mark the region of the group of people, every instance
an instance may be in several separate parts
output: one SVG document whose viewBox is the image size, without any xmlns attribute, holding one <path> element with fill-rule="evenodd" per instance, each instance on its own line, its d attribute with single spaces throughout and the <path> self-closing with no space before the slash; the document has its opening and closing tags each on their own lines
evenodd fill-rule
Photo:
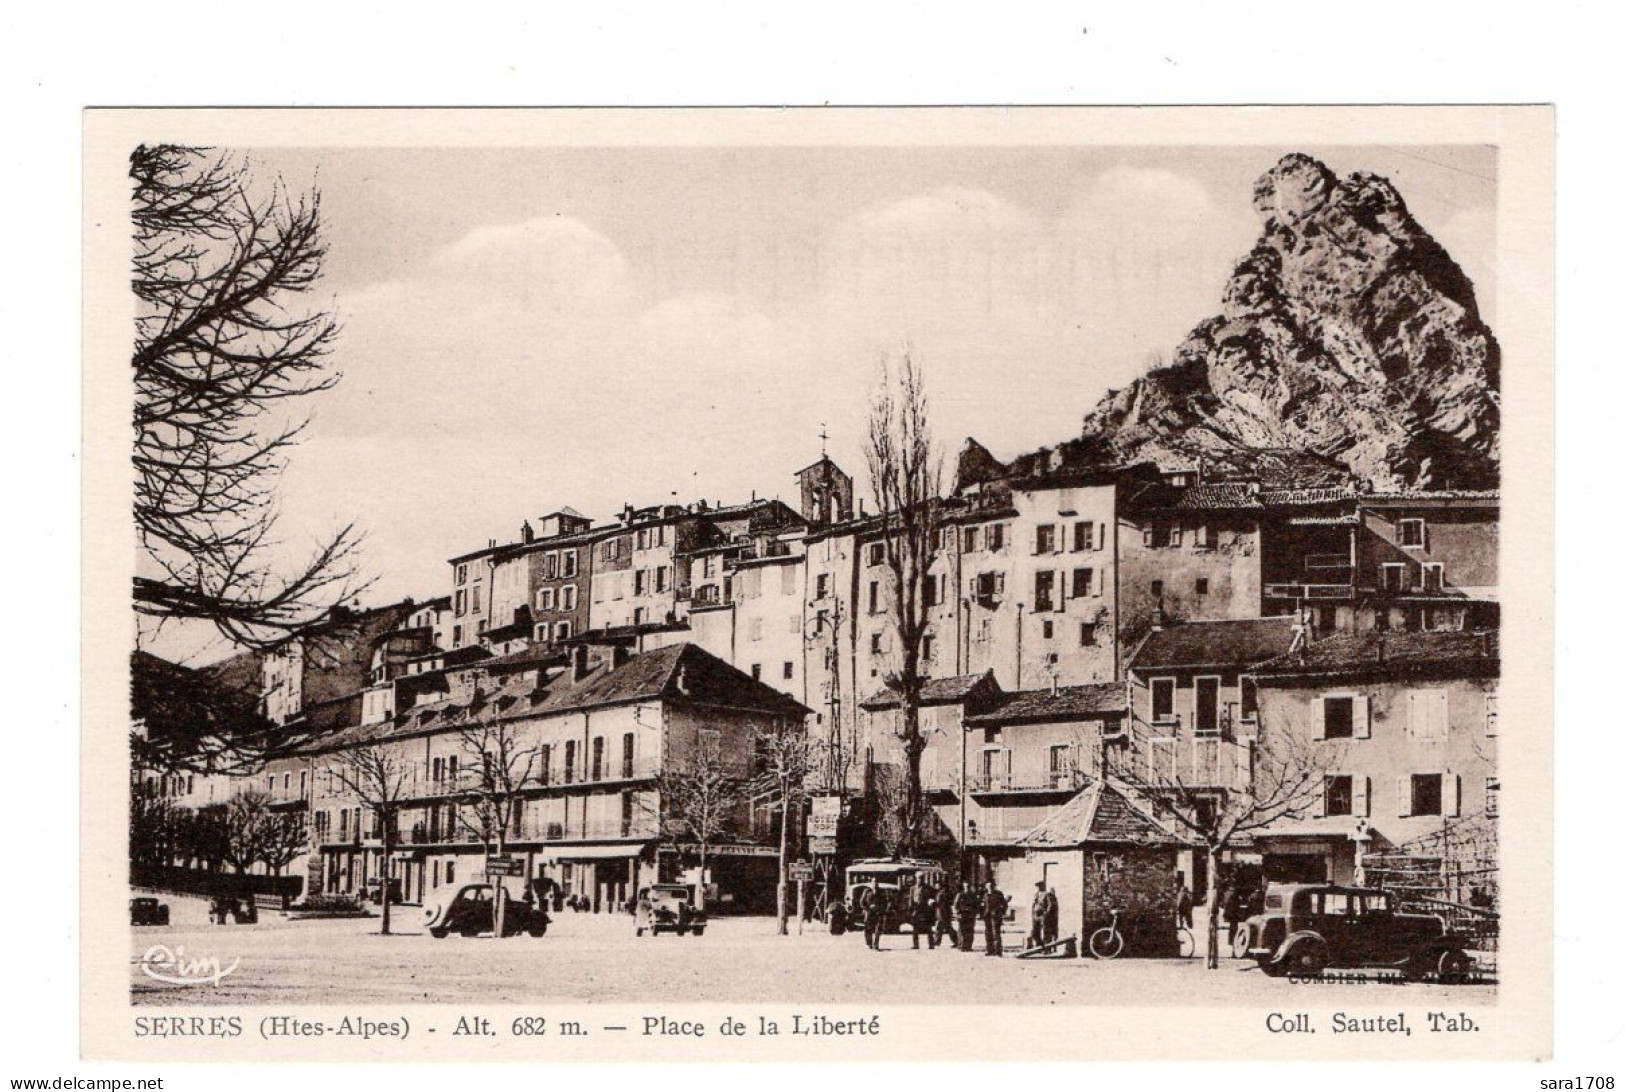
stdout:
<svg viewBox="0 0 1625 1092">
<path fill-rule="evenodd" d="M 884 935 L 901 932 L 906 924 L 916 951 L 924 940 L 932 950 L 944 944 L 963 952 L 973 951 L 977 924 L 981 922 L 985 956 L 1003 955 L 1004 928 L 1010 905 L 1008 897 L 990 880 L 980 887 L 922 882 L 899 889 L 885 886 L 862 886 L 853 890 L 849 903 L 838 903 L 831 911 L 831 931 L 862 928 L 867 946 L 880 951 Z M 1054 943 L 1058 929 L 1059 905 L 1054 894 L 1040 881 L 1033 905 L 1033 922 L 1027 943 L 1031 946 Z"/>
</svg>

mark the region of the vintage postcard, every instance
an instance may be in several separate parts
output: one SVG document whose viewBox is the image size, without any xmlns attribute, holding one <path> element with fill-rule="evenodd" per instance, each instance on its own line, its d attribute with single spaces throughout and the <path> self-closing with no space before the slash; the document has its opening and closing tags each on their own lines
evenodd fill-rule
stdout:
<svg viewBox="0 0 1625 1092">
<path fill-rule="evenodd" d="M 87 1057 L 178 1060 L 1542 1058 L 1551 1052 L 1553 121 L 1548 108 L 89 111 L 86 121 L 83 1045 Z"/>
</svg>

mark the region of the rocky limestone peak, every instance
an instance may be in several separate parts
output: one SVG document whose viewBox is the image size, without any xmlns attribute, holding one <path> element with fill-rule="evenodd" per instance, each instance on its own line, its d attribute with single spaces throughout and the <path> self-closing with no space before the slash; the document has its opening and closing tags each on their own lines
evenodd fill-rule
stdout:
<svg viewBox="0 0 1625 1092">
<path fill-rule="evenodd" d="M 1499 478 L 1499 347 L 1480 318 L 1472 282 L 1411 214 L 1389 180 L 1359 171 L 1342 179 L 1313 157 L 1291 153 L 1263 175 L 1254 186 L 1253 204 L 1262 222 L 1259 240 L 1235 267 L 1213 316 L 1199 324 L 1176 350 L 1171 363 L 1106 396 L 1085 420 L 1080 438 L 1065 445 L 1070 455 L 1096 462 L 1156 461 L 1160 466 L 1201 462 L 1219 475 L 1256 476 L 1260 454 L 1291 452 L 1306 471 L 1318 466 L 1325 475 L 1349 474 L 1380 488 L 1494 488 Z"/>
</svg>

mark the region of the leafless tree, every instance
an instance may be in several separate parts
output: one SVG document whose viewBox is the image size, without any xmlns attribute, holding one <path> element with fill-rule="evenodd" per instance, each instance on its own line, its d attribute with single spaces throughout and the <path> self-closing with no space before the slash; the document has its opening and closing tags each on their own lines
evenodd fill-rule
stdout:
<svg viewBox="0 0 1625 1092">
<path fill-rule="evenodd" d="M 339 327 L 328 311 L 298 306 L 317 284 L 326 252 L 321 232 L 319 193 L 294 198 L 279 183 L 257 189 L 248 165 L 195 148 L 141 145 L 131 154 L 134 247 L 132 282 L 137 308 L 133 350 L 135 522 L 145 561 L 133 588 L 136 612 L 156 620 L 202 620 L 240 646 L 263 649 L 318 620 L 334 605 L 349 602 L 362 590 L 354 564 L 359 537 L 351 525 L 316 546 L 307 562 L 288 573 L 271 556 L 276 550 L 276 486 L 287 452 L 298 442 L 307 422 L 286 412 L 297 399 L 330 388 L 340 377 L 328 365 Z"/>
<path fill-rule="evenodd" d="M 1119 746 L 1128 753 L 1109 758 L 1107 774 L 1151 805 L 1157 815 L 1202 848 L 1207 860 L 1208 875 L 1216 880 L 1223 854 L 1239 836 L 1265 831 L 1275 824 L 1311 816 L 1324 798 L 1326 773 L 1340 764 L 1336 745 L 1312 742 L 1293 732 L 1268 733 L 1261 724 L 1257 739 L 1211 739 L 1215 762 L 1198 764 L 1180 760 L 1180 744 L 1190 744 L 1189 738 L 1177 739 L 1172 756 L 1157 753 L 1158 734 L 1136 720 Z M 1217 969 L 1220 899 L 1211 897 L 1207 925 L 1207 967 Z"/>
<path fill-rule="evenodd" d="M 778 931 L 787 936 L 789 912 L 789 867 L 791 850 L 790 835 L 793 819 L 807 798 L 809 779 L 816 762 L 813 745 L 802 724 L 779 720 L 770 728 L 757 730 L 753 735 L 756 770 L 750 785 L 750 795 L 755 802 L 776 805 L 780 822 L 778 864 L 777 905 Z"/>
<path fill-rule="evenodd" d="M 339 786 L 370 812 L 380 833 L 382 853 L 380 894 L 381 934 L 390 934 L 392 898 L 390 872 L 398 814 L 410 780 L 411 766 L 404 756 L 386 744 L 374 743 L 340 751 L 330 756 L 328 768 Z"/>
<path fill-rule="evenodd" d="M 464 758 L 455 791 L 467 808 L 455 809 L 459 822 L 485 845 L 487 856 L 505 856 L 507 838 L 514 829 L 528 789 L 539 783 L 540 746 L 533 733 L 526 735 L 515 722 L 490 718 L 476 720 L 458 731 L 458 742 Z M 505 877 L 490 877 L 493 893 L 493 937 L 500 938 L 503 934 L 506 894 Z"/>
<path fill-rule="evenodd" d="M 309 848 L 306 816 L 303 810 L 293 811 L 272 811 L 267 814 L 263 831 L 261 859 L 266 865 L 272 876 L 280 878 L 287 867 Z M 285 888 L 282 895 L 284 909 L 288 901 L 288 894 Z"/>
<path fill-rule="evenodd" d="M 729 762 L 722 754 L 719 745 L 702 743 L 687 763 L 662 771 L 658 779 L 658 798 L 667 822 L 680 826 L 694 841 L 698 850 L 698 863 L 702 877 L 708 864 L 710 848 L 718 839 L 736 831 L 740 806 L 746 797 L 746 786 L 738 764 Z"/>
<path fill-rule="evenodd" d="M 941 457 L 934 443 L 922 370 L 911 354 L 906 352 L 895 370 L 883 361 L 879 383 L 871 402 L 865 453 L 872 487 L 879 510 L 875 543 L 880 547 L 889 580 L 888 615 L 900 645 L 894 666 L 885 679 L 899 700 L 898 734 L 905 762 L 905 793 L 902 824 L 906 839 L 902 852 L 914 851 L 913 838 L 922 827 L 924 803 L 920 760 L 927 742 L 921 728 L 922 646 L 929 627 L 931 566 L 939 550 L 939 503 L 942 476 Z"/>
<path fill-rule="evenodd" d="M 220 815 L 223 826 L 223 860 L 240 875 L 245 873 L 256 863 L 260 862 L 264 853 L 270 799 L 263 793 L 251 790 L 239 793 L 229 800 Z"/>
</svg>

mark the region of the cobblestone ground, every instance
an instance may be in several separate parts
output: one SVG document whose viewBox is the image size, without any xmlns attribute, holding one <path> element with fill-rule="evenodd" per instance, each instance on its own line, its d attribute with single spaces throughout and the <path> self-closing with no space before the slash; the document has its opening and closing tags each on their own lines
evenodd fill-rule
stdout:
<svg viewBox="0 0 1625 1092">
<path fill-rule="evenodd" d="M 770 918 L 716 920 L 702 937 L 635 938 L 630 917 L 559 914 L 545 938 L 432 938 L 422 931 L 417 908 L 399 909 L 396 936 L 378 936 L 378 919 L 293 921 L 270 913 L 254 926 L 209 925 L 200 910 L 175 899 L 175 925 L 133 929 L 130 965 L 133 999 L 142 1004 L 342 1004 L 640 1002 L 968 1004 L 1285 1005 L 1314 1004 L 1442 1006 L 1455 1003 L 1484 1003 L 1492 986 L 1351 982 L 1297 984 L 1268 978 L 1245 962 L 1227 959 L 1210 971 L 1198 960 L 1001 959 L 941 949 L 913 951 L 908 937 L 889 937 L 882 952 L 869 952 L 860 936 L 832 937 L 814 923 L 801 935 L 779 936 Z M 174 986 L 146 975 L 142 959 L 157 944 L 186 959 L 214 958 L 237 967 L 217 985 Z"/>
</svg>

